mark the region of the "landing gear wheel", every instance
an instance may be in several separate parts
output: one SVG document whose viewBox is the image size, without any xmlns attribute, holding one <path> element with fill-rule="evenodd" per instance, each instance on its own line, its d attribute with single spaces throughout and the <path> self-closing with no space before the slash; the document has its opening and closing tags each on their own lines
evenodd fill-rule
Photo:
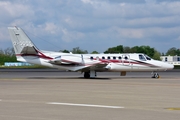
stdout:
<svg viewBox="0 0 180 120">
<path fill-rule="evenodd" d="M 84 72 L 84 78 L 90 78 L 90 72 Z"/>
<path fill-rule="evenodd" d="M 153 78 L 158 78 L 156 79 L 160 78 L 160 77 L 158 73 L 154 73 L 152 77 Z"/>
<path fill-rule="evenodd" d="M 160 78 L 159 74 L 157 72 L 155 75 L 155 78 Z"/>
</svg>

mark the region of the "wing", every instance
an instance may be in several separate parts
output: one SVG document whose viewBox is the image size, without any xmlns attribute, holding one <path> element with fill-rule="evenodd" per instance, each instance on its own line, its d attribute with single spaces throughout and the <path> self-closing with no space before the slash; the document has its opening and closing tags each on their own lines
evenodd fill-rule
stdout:
<svg viewBox="0 0 180 120">
<path fill-rule="evenodd" d="M 100 71 L 104 71 L 109 69 L 107 68 L 106 68 L 108 64 L 107 63 L 103 63 L 99 61 L 98 63 L 90 64 L 86 65 L 81 68 L 77 69 L 77 71 L 80 71 L 85 72 L 91 70 Z"/>
<path fill-rule="evenodd" d="M 74 56 L 70 55 L 72 56 L 58 56 L 48 62 L 55 65 L 58 65 L 64 67 L 69 70 L 74 71 L 81 71 L 94 70 L 98 70 L 107 69 L 105 68 L 107 65 L 107 63 L 105 63 L 99 60 L 96 60 L 84 59 L 80 57 Z"/>
</svg>

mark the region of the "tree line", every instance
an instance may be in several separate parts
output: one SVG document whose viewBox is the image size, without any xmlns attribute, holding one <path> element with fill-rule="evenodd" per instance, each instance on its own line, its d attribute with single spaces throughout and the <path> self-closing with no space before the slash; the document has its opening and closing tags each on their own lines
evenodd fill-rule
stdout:
<svg viewBox="0 0 180 120">
<path fill-rule="evenodd" d="M 108 47 L 108 51 L 107 49 L 104 53 L 143 53 L 149 56 L 154 59 L 159 60 L 160 60 L 161 53 L 156 50 L 155 49 L 150 47 L 151 46 L 136 46 L 132 47 L 132 48 L 127 46 L 123 47 L 123 45 L 120 45 L 115 47 L 109 48 Z"/>
<path fill-rule="evenodd" d="M 130 47 L 121 45 L 117 45 L 119 46 L 109 48 L 105 51 L 104 52 L 105 54 L 114 53 L 143 53 L 149 56 L 154 59 L 159 60 L 160 60 L 160 56 L 170 55 L 171 56 L 176 56 L 174 55 L 180 56 L 180 49 L 178 49 L 174 47 L 170 48 L 165 54 L 163 53 L 158 52 L 156 49 L 149 46 L 138 46 Z M 5 49 L 0 49 L 0 65 L 4 65 L 5 62 L 17 62 L 14 50 L 13 48 L 9 48 Z M 82 54 L 88 54 L 88 51 L 87 50 L 83 50 L 78 47 L 76 47 L 71 50 L 61 50 L 59 51 L 65 53 Z M 96 51 L 94 51 L 89 54 L 100 54 Z"/>
<path fill-rule="evenodd" d="M 17 62 L 14 50 L 13 48 L 8 48 L 6 49 L 2 50 L 4 49 L 0 49 L 0 65 L 4 65 L 5 62 Z"/>
<path fill-rule="evenodd" d="M 105 54 L 114 53 L 143 53 L 149 56 L 154 59 L 159 60 L 160 60 L 160 56 L 166 56 L 170 55 L 171 56 L 176 56 L 174 55 L 180 56 L 180 49 L 178 49 L 174 47 L 170 48 L 165 54 L 163 53 L 161 53 L 154 48 L 153 48 L 149 46 L 138 46 L 130 47 L 121 45 L 117 45 L 119 46 L 109 48 L 105 51 L 104 52 Z M 72 52 L 70 53 L 79 54 L 87 54 L 88 52 L 87 50 L 83 50 L 78 47 L 76 47 L 69 51 L 70 50 L 61 50 L 60 52 L 68 53 Z M 96 51 L 92 51 L 94 52 L 91 52 L 91 54 L 100 54 Z"/>
</svg>

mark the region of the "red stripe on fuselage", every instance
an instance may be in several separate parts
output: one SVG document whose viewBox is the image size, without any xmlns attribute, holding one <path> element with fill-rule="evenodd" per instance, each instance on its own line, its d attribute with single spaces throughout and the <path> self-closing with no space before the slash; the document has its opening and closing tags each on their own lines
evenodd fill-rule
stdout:
<svg viewBox="0 0 180 120">
<path fill-rule="evenodd" d="M 53 58 L 47 56 L 41 53 L 39 54 L 41 55 L 37 54 L 16 54 L 16 56 L 23 56 L 21 57 L 26 56 L 33 56 L 45 59 L 52 60 Z"/>
</svg>

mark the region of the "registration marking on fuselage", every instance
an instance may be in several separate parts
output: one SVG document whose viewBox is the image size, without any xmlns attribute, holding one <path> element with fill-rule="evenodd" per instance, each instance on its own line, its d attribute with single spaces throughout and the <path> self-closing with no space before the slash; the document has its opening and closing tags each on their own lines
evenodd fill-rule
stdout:
<svg viewBox="0 0 180 120">
<path fill-rule="evenodd" d="M 100 105 L 86 104 L 81 104 L 69 103 L 65 103 L 53 102 L 49 102 L 46 104 L 56 105 L 60 105 L 73 106 L 87 107 L 91 107 L 104 108 L 109 108 L 116 109 L 123 108 L 125 107 L 119 106 L 114 106 Z"/>
</svg>

